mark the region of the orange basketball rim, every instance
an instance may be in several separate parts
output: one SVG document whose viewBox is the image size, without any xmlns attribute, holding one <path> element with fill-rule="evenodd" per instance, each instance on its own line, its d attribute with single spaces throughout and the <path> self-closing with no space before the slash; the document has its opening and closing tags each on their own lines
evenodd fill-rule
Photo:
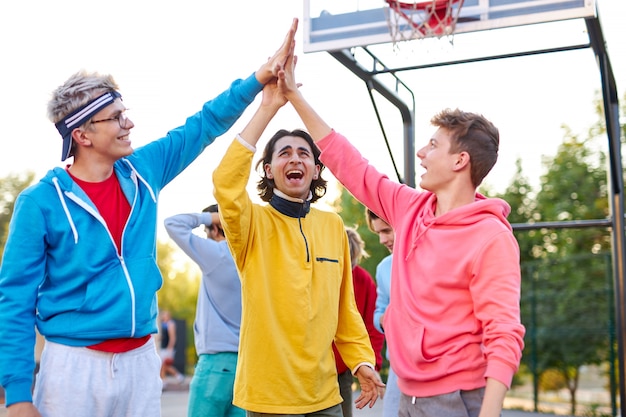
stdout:
<svg viewBox="0 0 626 417">
<path fill-rule="evenodd" d="M 384 0 L 389 6 L 398 16 L 398 21 L 403 20 L 412 27 L 413 34 L 412 38 L 449 36 L 453 34 L 456 23 L 463 0 L 437 0 L 415 1 Z M 396 26 L 396 30 L 400 29 Z"/>
</svg>

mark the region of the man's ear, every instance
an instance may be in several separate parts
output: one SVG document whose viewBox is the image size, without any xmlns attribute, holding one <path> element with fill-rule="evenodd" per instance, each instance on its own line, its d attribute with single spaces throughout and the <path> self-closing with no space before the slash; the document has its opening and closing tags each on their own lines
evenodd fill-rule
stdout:
<svg viewBox="0 0 626 417">
<path fill-rule="evenodd" d="M 264 166 L 265 175 L 267 179 L 273 179 L 273 175 L 271 171 L 271 165 L 266 163 Z"/>
<path fill-rule="evenodd" d="M 81 146 L 90 146 L 91 142 L 89 138 L 88 137 L 87 132 L 85 129 L 81 128 L 75 128 L 71 133 L 74 143 Z"/>
<path fill-rule="evenodd" d="M 468 152 L 464 151 L 463 151 L 459 153 L 458 152 L 454 165 L 453 170 L 455 171 L 459 171 L 465 168 L 465 167 L 469 167 L 470 161 L 470 156 Z"/>
</svg>

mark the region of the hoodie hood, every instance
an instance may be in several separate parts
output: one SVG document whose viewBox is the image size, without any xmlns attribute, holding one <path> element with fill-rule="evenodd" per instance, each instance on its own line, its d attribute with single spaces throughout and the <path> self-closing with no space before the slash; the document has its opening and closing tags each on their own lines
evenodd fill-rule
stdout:
<svg viewBox="0 0 626 417">
<path fill-rule="evenodd" d="M 74 236 L 74 243 L 78 243 L 79 235 L 70 211 L 67 205 L 67 199 L 72 200 L 101 222 L 106 227 L 105 221 L 102 217 L 93 203 L 86 194 L 72 179 L 66 170 L 60 167 L 56 167 L 48 172 L 40 181 L 54 187 Z M 136 170 L 129 160 L 123 159 L 114 164 L 114 169 L 120 183 L 122 189 L 130 204 L 132 205 L 136 197 L 138 181 L 142 183 L 146 186 L 153 201 L 156 203 L 156 195 L 152 188 L 148 183 Z"/>
<path fill-rule="evenodd" d="M 503 200 L 498 198 L 488 198 L 477 192 L 474 202 L 454 209 L 440 216 L 435 216 L 437 198 L 434 193 L 429 193 L 424 205 L 424 210 L 418 210 L 412 232 L 411 247 L 407 254 L 407 259 L 419 245 L 419 241 L 428 230 L 433 227 L 446 227 L 471 226 L 483 221 L 488 218 L 499 222 L 509 230 L 513 230 L 507 219 L 507 217 L 511 210 L 509 204 Z"/>
<path fill-rule="evenodd" d="M 487 216 L 493 216 L 512 230 L 510 225 L 506 219 L 511 210 L 510 206 L 504 200 L 496 198 L 488 198 L 478 193 L 476 193 L 474 202 L 454 209 L 434 219 L 434 209 L 436 205 L 436 196 L 433 194 L 431 198 L 432 203 L 428 207 L 427 213 L 433 217 L 432 219 L 425 219 L 425 221 L 431 221 L 437 224 L 463 226 L 470 225 L 482 220 Z"/>
</svg>

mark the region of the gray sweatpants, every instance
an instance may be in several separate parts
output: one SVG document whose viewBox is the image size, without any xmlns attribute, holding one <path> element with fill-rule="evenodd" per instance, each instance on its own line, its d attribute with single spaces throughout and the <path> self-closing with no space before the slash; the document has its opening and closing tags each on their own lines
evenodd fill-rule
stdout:
<svg viewBox="0 0 626 417">
<path fill-rule="evenodd" d="M 478 417 L 482 404 L 485 388 L 480 388 L 475 390 L 465 391 L 461 390 L 446 394 L 429 397 L 412 397 L 402 393 L 400 399 L 399 417 Z"/>
<path fill-rule="evenodd" d="M 150 339 L 145 345 L 131 351 L 117 354 L 97 351 L 85 348 L 67 346 L 47 341 L 42 354 L 34 391 L 33 402 L 43 417 L 105 417 L 109 416 L 124 417 L 160 417 L 162 384 L 160 377 L 161 361 L 156 351 L 154 340 Z"/>
</svg>

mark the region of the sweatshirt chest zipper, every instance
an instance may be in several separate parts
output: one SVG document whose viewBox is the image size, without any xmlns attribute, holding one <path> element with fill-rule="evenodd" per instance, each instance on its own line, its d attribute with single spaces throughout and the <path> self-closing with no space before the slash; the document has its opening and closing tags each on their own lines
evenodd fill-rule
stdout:
<svg viewBox="0 0 626 417">
<path fill-rule="evenodd" d="M 302 227 L 302 216 L 304 209 L 305 208 L 301 208 L 298 217 L 298 221 L 300 232 L 303 238 L 305 244 L 306 258 L 306 263 L 310 263 L 310 253 L 308 245 L 308 241 Z"/>
</svg>

